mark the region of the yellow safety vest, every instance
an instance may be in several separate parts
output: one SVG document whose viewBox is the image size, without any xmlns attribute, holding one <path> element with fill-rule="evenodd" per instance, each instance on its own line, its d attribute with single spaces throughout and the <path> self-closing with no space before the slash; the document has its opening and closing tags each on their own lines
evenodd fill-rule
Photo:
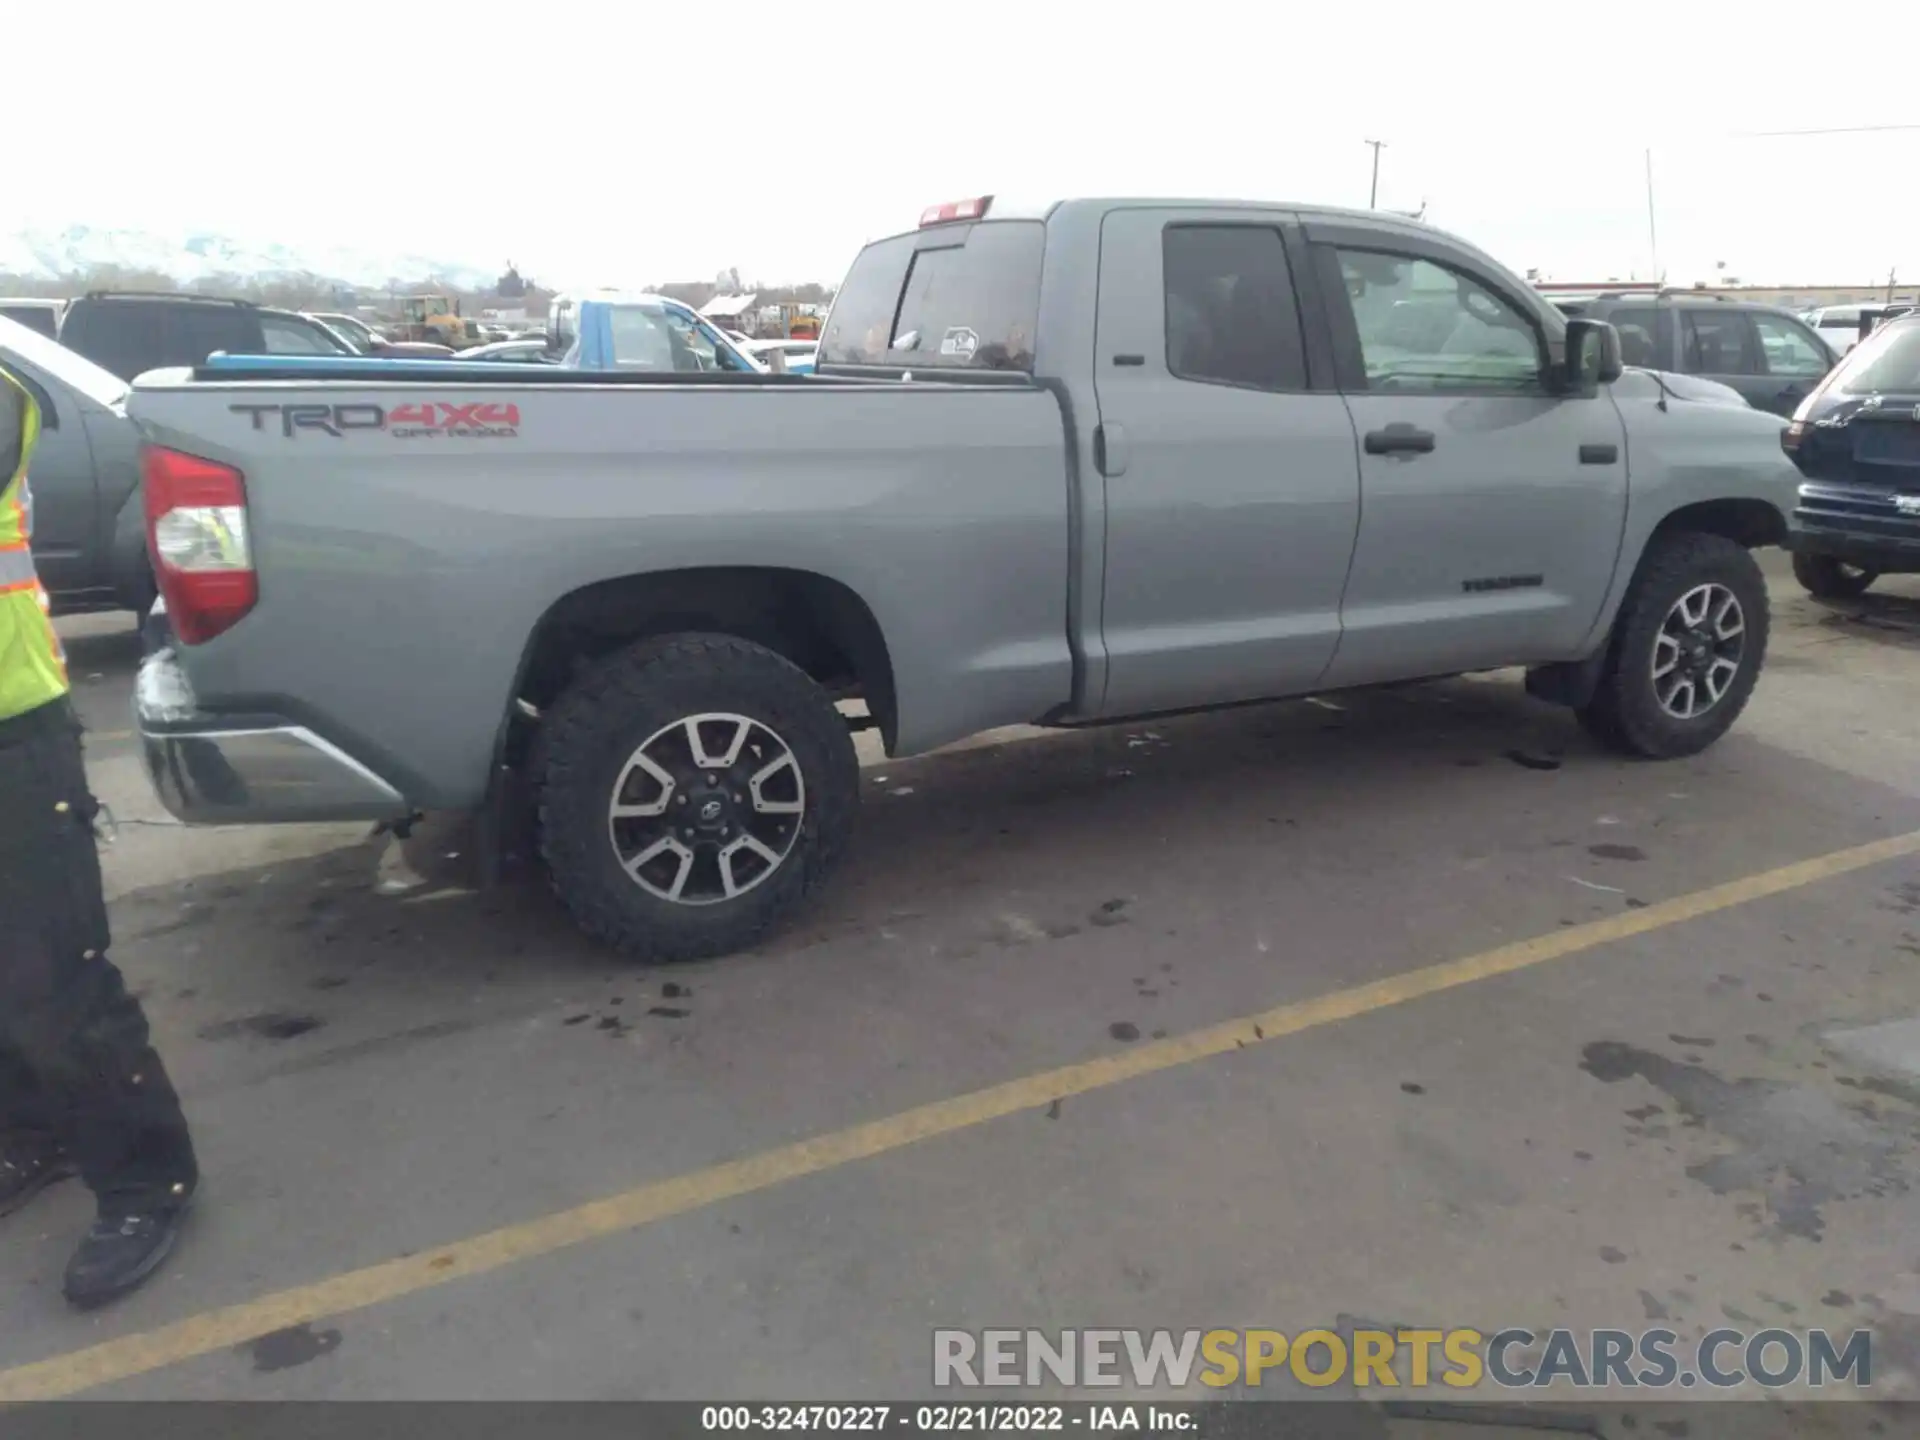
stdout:
<svg viewBox="0 0 1920 1440">
<path fill-rule="evenodd" d="M 64 651 L 50 621 L 50 601 L 37 576 L 30 549 L 32 504 L 27 478 L 28 463 L 40 431 L 40 413 L 33 397 L 2 367 L 0 372 L 1 406 L 18 401 L 22 408 L 20 457 L 15 470 L 0 487 L 0 721 L 35 710 L 65 695 L 69 688 Z"/>
</svg>

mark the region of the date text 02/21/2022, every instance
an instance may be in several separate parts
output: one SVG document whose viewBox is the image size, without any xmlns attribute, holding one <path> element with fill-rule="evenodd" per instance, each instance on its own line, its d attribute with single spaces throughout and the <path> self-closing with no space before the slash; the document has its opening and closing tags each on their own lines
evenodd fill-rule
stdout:
<svg viewBox="0 0 1920 1440">
<path fill-rule="evenodd" d="M 1189 1409 L 1122 1403 L 1070 1407 L 1050 1404 L 1029 1405 L 945 1404 L 910 1406 L 874 1405 L 727 1405 L 702 1407 L 701 1429 L 708 1432 L 839 1431 L 904 1433 L 908 1434 L 1097 1431 L 1150 1430 L 1164 1432 L 1193 1431 L 1198 1419 Z"/>
</svg>

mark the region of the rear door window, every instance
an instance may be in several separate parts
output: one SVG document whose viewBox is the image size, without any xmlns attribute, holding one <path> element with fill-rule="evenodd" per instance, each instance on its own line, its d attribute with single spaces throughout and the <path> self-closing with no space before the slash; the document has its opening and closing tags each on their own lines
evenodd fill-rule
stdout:
<svg viewBox="0 0 1920 1440">
<path fill-rule="evenodd" d="M 820 363 L 900 366 L 915 369 L 994 369 L 1032 372 L 1046 228 L 1040 221 L 987 221 L 965 226 L 938 227 L 870 245 L 859 257 L 835 301 L 819 350 Z"/>
<path fill-rule="evenodd" d="M 1719 311 L 1702 308 L 1685 310 L 1682 316 L 1683 362 L 1688 373 L 1706 375 L 1764 375 L 1766 370 L 1751 319 L 1747 312 L 1735 310 Z"/>
<path fill-rule="evenodd" d="M 1658 342 L 1658 311 L 1652 307 L 1620 307 L 1609 312 L 1604 318 L 1615 327 L 1620 339 L 1623 364 L 1645 368 L 1666 369 Z"/>
<path fill-rule="evenodd" d="M 1280 232 L 1270 227 L 1246 225 L 1173 225 L 1164 232 L 1163 251 L 1168 371 L 1180 379 L 1274 390 L 1305 390 L 1307 382 L 1301 324 L 1292 278 Z"/>
</svg>

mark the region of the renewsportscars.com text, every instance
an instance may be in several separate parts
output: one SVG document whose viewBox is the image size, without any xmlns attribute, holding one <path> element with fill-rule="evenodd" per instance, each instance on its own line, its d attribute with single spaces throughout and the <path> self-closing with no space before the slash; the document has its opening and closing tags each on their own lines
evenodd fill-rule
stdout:
<svg viewBox="0 0 1920 1440">
<path fill-rule="evenodd" d="M 1354 1329 L 1349 1335 L 1330 1330 L 1147 1330 L 1115 1328 L 1049 1331 L 1008 1329 L 934 1331 L 933 1384 L 957 1388 L 1041 1387 L 1219 1388 L 1295 1382 L 1305 1386 L 1501 1388 L 1664 1389 L 1850 1385 L 1861 1390 L 1872 1384 L 1872 1343 L 1870 1331 L 1717 1329 L 1690 1343 L 1670 1329 L 1596 1330 Z"/>
</svg>

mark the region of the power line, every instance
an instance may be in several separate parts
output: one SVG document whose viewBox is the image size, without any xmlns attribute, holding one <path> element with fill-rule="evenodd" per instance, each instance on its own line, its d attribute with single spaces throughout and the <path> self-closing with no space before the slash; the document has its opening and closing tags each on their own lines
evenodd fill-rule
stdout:
<svg viewBox="0 0 1920 1440">
<path fill-rule="evenodd" d="M 1774 138 L 1910 131 L 1920 131 L 1920 123 L 1903 123 L 1897 124 L 1763 131 L 1732 132 L 1732 138 Z"/>
</svg>

